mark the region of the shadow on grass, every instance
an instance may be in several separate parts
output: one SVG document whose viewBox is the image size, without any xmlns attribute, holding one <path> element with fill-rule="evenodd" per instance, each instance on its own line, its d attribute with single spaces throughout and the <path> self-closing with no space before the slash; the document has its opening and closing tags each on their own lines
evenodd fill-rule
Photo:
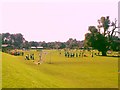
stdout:
<svg viewBox="0 0 120 90">
<path fill-rule="evenodd" d="M 107 57 L 112 57 L 119 58 L 120 56 L 120 55 L 116 56 L 111 56 L 107 55 L 107 56 L 98 55 L 96 56 Z"/>
</svg>

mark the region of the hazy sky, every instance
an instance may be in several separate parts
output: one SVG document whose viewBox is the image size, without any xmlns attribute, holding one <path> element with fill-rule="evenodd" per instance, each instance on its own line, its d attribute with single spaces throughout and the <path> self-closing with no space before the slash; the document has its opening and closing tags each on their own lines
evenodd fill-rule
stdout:
<svg viewBox="0 0 120 90">
<path fill-rule="evenodd" d="M 54 1 L 56 0 L 49 0 L 51 1 L 45 0 L 39 0 L 41 1 L 35 0 L 17 0 L 19 1 L 11 0 L 2 0 L 1 5 L 0 3 L 1 10 L 1 14 L 2 20 L 0 29 L 1 28 L 2 29 L 1 32 L 3 33 L 7 32 L 12 33 L 22 33 L 27 41 L 47 41 L 45 42 L 53 41 L 65 41 L 69 39 L 70 38 L 75 38 L 78 40 L 82 40 L 84 39 L 84 35 L 87 31 L 88 33 L 88 26 L 93 25 L 97 25 L 97 20 L 102 16 L 110 16 L 110 20 L 114 20 L 114 18 L 118 18 L 118 1 L 120 0 L 103 0 L 98 1 L 92 0 L 88 2 L 87 0 L 62 0 Z"/>
</svg>

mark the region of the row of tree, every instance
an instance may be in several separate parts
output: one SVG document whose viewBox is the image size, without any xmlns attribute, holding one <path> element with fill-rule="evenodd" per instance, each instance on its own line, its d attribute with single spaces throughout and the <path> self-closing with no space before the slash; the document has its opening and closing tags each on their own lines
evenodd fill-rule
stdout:
<svg viewBox="0 0 120 90">
<path fill-rule="evenodd" d="M 60 42 L 56 41 L 54 42 L 50 42 L 46 43 L 45 41 L 41 42 L 31 41 L 29 42 L 26 40 L 25 39 L 21 33 L 15 34 L 5 33 L 3 33 L 1 34 L 2 38 L 2 44 L 6 44 L 10 46 L 12 47 L 10 48 L 16 49 L 14 48 L 19 49 L 23 49 L 21 48 L 29 49 L 29 48 L 34 46 L 35 47 L 42 46 L 47 49 L 59 49 L 68 48 L 72 49 L 77 48 L 82 48 L 83 47 L 83 43 L 85 42 L 81 41 L 78 41 L 75 39 L 70 38 L 68 41 L 64 42 Z"/>
</svg>

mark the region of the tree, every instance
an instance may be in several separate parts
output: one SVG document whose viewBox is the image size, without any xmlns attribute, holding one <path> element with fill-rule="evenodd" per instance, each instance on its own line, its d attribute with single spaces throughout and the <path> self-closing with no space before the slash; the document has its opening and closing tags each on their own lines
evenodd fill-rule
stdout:
<svg viewBox="0 0 120 90">
<path fill-rule="evenodd" d="M 2 44 L 2 34 L 0 32 L 0 52 L 2 48 L 2 46 L 1 48 Z"/>
<path fill-rule="evenodd" d="M 99 26 L 98 24 L 98 29 L 94 26 L 89 26 L 88 31 L 89 29 L 90 33 L 86 33 L 85 36 L 85 47 L 89 47 L 89 46 L 94 48 L 95 49 L 99 50 L 100 51 L 101 51 L 103 56 L 106 56 L 106 53 L 109 49 L 114 50 L 116 49 L 117 51 L 116 45 L 120 44 L 118 41 L 118 37 L 116 36 L 116 32 L 118 31 L 114 31 L 117 29 L 115 28 L 118 28 L 116 25 L 117 20 L 115 18 L 115 22 L 110 23 L 109 17 L 108 15 L 105 19 L 105 17 L 101 17 L 101 18 L 102 19 L 98 20 Z M 101 29 L 103 29 L 103 33 L 102 31 Z M 112 27 L 112 29 L 109 28 Z"/>
<path fill-rule="evenodd" d="M 30 43 L 27 41 L 26 40 L 23 44 L 22 48 L 29 49 L 30 47 Z"/>
<path fill-rule="evenodd" d="M 69 38 L 69 39 L 66 43 L 66 47 L 72 49 L 79 48 L 79 44 L 77 40 L 75 39 Z"/>
<path fill-rule="evenodd" d="M 39 46 L 39 43 L 34 41 L 30 41 L 32 42 L 29 42 L 30 46 L 34 46 L 35 47 Z"/>
<path fill-rule="evenodd" d="M 106 37 L 103 36 L 105 35 L 100 34 L 96 28 L 94 27 L 96 26 L 90 26 L 89 29 L 90 33 L 87 33 L 85 36 L 85 42 L 87 46 L 93 47 L 93 49 L 97 49 L 97 50 L 101 51 L 103 56 L 106 56 L 106 51 L 107 53 L 109 43 L 108 42 Z"/>
<path fill-rule="evenodd" d="M 64 42 L 60 44 L 60 49 L 62 49 L 66 48 L 66 46 Z"/>
<path fill-rule="evenodd" d="M 14 41 L 14 45 L 15 47 L 20 49 L 22 46 L 24 39 L 22 34 L 21 33 L 15 34 L 14 35 L 15 40 Z"/>
<path fill-rule="evenodd" d="M 44 40 L 43 42 L 39 42 L 39 45 L 45 48 L 47 48 L 47 44 Z"/>
<path fill-rule="evenodd" d="M 10 33 L 2 33 L 2 44 L 9 44 L 10 37 Z"/>
<path fill-rule="evenodd" d="M 120 51 L 120 38 L 119 38 L 116 36 L 114 36 L 112 40 L 114 41 L 111 43 L 110 49 L 114 51 Z"/>
<path fill-rule="evenodd" d="M 26 40 L 22 37 L 24 36 L 20 33 L 16 34 L 5 33 L 2 33 L 2 44 L 7 44 L 12 47 L 17 48 L 21 48 L 24 40 Z"/>
</svg>

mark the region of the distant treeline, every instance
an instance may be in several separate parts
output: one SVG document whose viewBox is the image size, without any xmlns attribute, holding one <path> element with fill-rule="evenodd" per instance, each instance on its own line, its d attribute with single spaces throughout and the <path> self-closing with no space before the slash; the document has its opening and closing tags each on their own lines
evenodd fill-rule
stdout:
<svg viewBox="0 0 120 90">
<path fill-rule="evenodd" d="M 83 47 L 84 41 L 79 41 L 75 39 L 71 38 L 65 42 L 61 42 L 55 41 L 56 42 L 51 42 L 39 41 L 41 42 L 31 41 L 29 42 L 26 40 L 25 39 L 21 33 L 13 34 L 7 33 L 4 33 L 0 34 L 0 36 L 1 40 L 0 40 L 2 43 L 0 44 L 5 45 L 6 44 L 10 47 L 12 48 L 10 49 L 21 49 L 26 48 L 24 49 L 29 49 L 29 48 L 34 46 L 35 47 L 41 46 L 47 49 L 56 49 L 71 48 L 69 49 L 82 48 Z"/>
</svg>

